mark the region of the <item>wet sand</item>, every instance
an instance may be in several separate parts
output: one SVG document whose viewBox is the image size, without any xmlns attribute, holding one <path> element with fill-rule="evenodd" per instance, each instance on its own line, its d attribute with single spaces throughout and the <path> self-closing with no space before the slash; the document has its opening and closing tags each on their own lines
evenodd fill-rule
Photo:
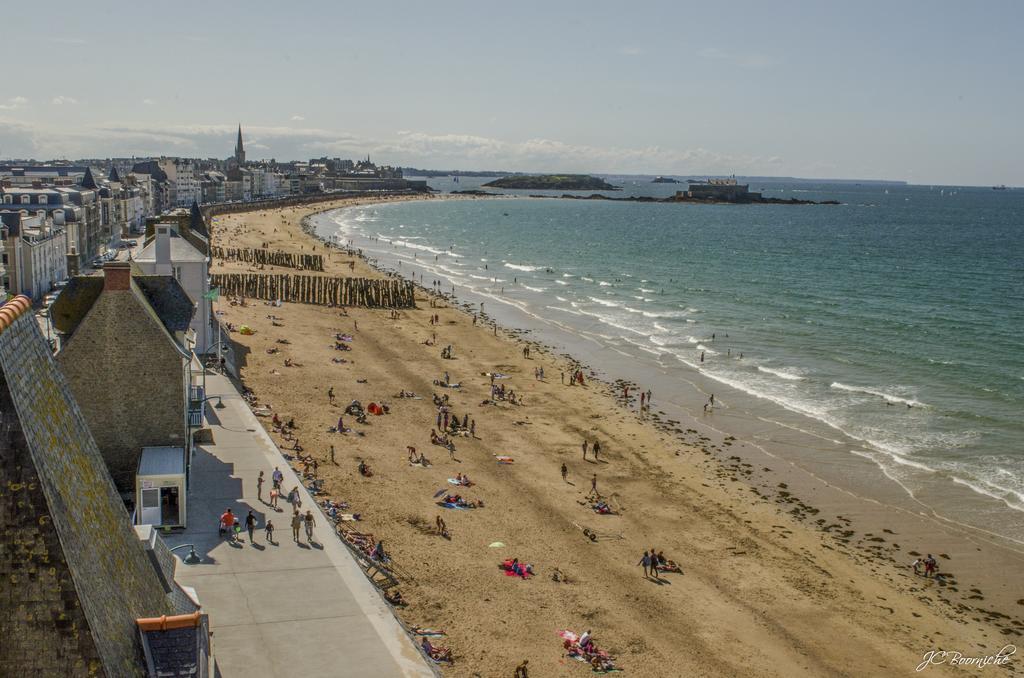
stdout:
<svg viewBox="0 0 1024 678">
<path fill-rule="evenodd" d="M 840 509 L 844 502 L 799 480 L 768 485 L 766 466 L 742 441 L 743 431 L 718 439 L 659 412 L 658 394 L 647 420 L 621 399 L 621 386 L 589 380 L 587 387 L 568 387 L 559 382 L 568 360 L 534 344 L 531 359 L 524 358 L 522 333 L 473 324 L 471 315 L 421 292 L 415 310 L 404 310 L 393 320 L 387 310 L 335 309 L 292 304 L 232 306 L 223 298 L 217 305 L 223 321 L 254 328 L 254 336 L 230 335 L 241 380 L 285 419 L 294 416 L 303 449 L 318 458 L 327 496 L 346 501 L 365 519 L 356 525 L 382 539 L 406 578 L 401 588 L 410 605 L 396 612 L 405 623 L 444 629 L 456 660 L 446 675 L 508 675 L 526 657 L 536 675 L 581 675 L 590 669 L 566 658 L 556 631 L 592 629 L 598 645 L 612 652 L 623 670 L 651 675 L 892 675 L 912 672 L 928 649 L 956 649 L 970 656 L 996 653 L 1024 624 L 979 611 L 991 601 L 962 601 L 972 593 L 952 578 L 940 583 L 911 575 L 907 566 L 912 548 L 895 522 L 889 533 L 860 533 Z M 215 244 L 322 253 L 325 247 L 301 231 L 300 220 L 312 207 L 224 215 L 214 225 Z M 478 439 L 456 437 L 454 458 L 428 440 L 437 415 L 430 394 L 448 393 L 456 414 L 475 420 Z M 392 412 L 361 425 L 345 416 L 350 434 L 329 433 L 345 404 L 352 400 L 386 402 Z M 645 580 L 637 561 L 652 546 L 681 564 L 683 572 Z M 491 370 L 512 376 L 502 382 L 524 396 L 526 405 L 485 405 Z M 433 494 L 443 488 L 486 503 L 484 509 L 451 512 L 434 505 Z M 333 252 L 325 274 L 381 275 L 358 258 Z M 502 575 L 497 563 L 512 556 L 533 564 L 537 576 L 527 581 Z M 619 512 L 598 516 L 584 500 L 596 472 L 599 490 Z M 434 463 L 431 468 L 409 466 L 405 446 L 413 445 Z M 582 460 L 582 439 L 601 441 L 601 461 Z M 449 541 L 433 533 L 434 517 L 442 514 L 452 533 Z M 464 386 L 457 391 L 432 385 L 446 371 Z M 351 351 L 335 351 L 333 335 L 352 333 Z M 461 471 L 477 485 L 456 489 L 445 482 Z M 356 472 L 359 459 L 365 459 L 375 473 L 368 479 Z M 242 263 L 216 265 L 214 271 L 250 270 Z M 415 391 L 423 400 L 392 398 L 402 389 Z M 440 347 L 453 345 L 454 360 L 441 359 Z M 497 464 L 494 454 L 512 455 L 515 464 Z M 329 445 L 335 446 L 337 467 L 327 462 Z M 534 368 L 544 366 L 546 381 L 534 380 Z M 554 567 L 566 575 L 568 582 L 552 581 Z M 558 472 L 563 461 L 570 470 L 566 484 Z M 955 572 L 957 553 L 941 567 Z M 596 542 L 584 536 L 583 527 L 598 533 Z M 433 313 L 441 315 L 439 327 L 428 324 Z M 333 407 L 326 396 L 331 386 L 337 397 Z M 436 332 L 437 346 L 422 344 Z"/>
</svg>

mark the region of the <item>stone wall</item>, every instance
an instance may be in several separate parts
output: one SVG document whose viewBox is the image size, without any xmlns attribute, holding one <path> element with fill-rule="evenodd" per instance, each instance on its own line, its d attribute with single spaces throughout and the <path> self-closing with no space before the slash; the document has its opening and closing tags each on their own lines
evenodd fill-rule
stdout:
<svg viewBox="0 0 1024 678">
<path fill-rule="evenodd" d="M 132 527 L 83 416 L 74 401 L 31 312 L 17 315 L 0 310 L 0 676 L 136 676 L 142 673 L 141 648 L 134 619 L 174 613 L 158 577 Z"/>
<path fill-rule="evenodd" d="M 373 308 L 413 308 L 415 304 L 415 285 L 410 281 L 398 278 L 376 279 L 277 274 L 212 274 L 210 287 L 220 287 L 222 295 L 322 305 L 345 306 L 361 306 Z"/>
<path fill-rule="evenodd" d="M 57 360 L 82 411 L 116 485 L 121 491 L 133 491 L 135 475 L 142 448 L 146 446 L 186 446 L 186 399 L 183 357 L 155 315 L 144 303 L 136 289 L 120 291 L 103 291 L 58 355 Z"/>
</svg>

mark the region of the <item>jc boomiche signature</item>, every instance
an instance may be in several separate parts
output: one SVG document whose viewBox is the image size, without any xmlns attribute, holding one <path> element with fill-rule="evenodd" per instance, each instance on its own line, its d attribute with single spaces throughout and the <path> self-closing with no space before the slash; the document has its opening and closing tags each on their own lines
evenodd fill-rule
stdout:
<svg viewBox="0 0 1024 678">
<path fill-rule="evenodd" d="M 1008 664 L 1017 649 L 1013 644 L 1008 644 L 993 655 L 974 657 L 966 656 L 962 653 L 957 651 L 931 650 L 925 653 L 922 660 L 916 667 L 916 671 L 920 672 L 932 665 L 946 665 L 960 667 L 984 668 L 988 666 L 998 666 Z"/>
</svg>

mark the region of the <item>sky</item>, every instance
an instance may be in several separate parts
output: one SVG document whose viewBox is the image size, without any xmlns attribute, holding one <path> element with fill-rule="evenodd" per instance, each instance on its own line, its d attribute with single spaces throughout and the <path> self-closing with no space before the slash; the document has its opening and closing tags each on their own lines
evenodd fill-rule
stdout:
<svg viewBox="0 0 1024 678">
<path fill-rule="evenodd" d="M 726 174 L 903 180 L 918 184 L 1024 185 L 1024 39 L 1024 2 L 642 2 L 465 2 L 229 1 L 125 2 L 53 0 L 44 6 L 20 2 L 4 9 L 0 98 L 0 160 L 165 155 L 225 158 L 232 154 L 237 124 L 242 123 L 249 158 L 371 157 L 377 163 L 440 169 L 667 174 Z"/>
</svg>

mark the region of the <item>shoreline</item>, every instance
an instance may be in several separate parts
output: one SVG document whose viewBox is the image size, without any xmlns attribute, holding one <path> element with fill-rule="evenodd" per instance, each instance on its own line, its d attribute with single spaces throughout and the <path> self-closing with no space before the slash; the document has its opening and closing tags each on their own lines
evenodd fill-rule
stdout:
<svg viewBox="0 0 1024 678">
<path fill-rule="evenodd" d="M 674 426 L 669 426 L 673 421 L 666 421 L 660 431 L 653 432 L 653 427 L 647 426 L 647 423 L 636 421 L 634 414 L 615 405 L 615 410 L 609 411 L 605 418 L 616 416 L 620 417 L 624 427 L 637 430 L 631 435 L 640 435 L 641 432 L 650 439 L 657 442 L 663 449 L 677 449 L 674 456 L 681 457 L 685 451 L 686 456 L 679 460 L 668 459 L 673 469 L 667 472 L 671 474 L 678 474 L 682 471 L 688 475 L 696 471 L 697 475 L 706 474 L 706 479 L 717 486 L 713 488 L 708 482 L 702 482 L 695 485 L 691 483 L 689 489 L 699 493 L 716 494 L 720 491 L 725 492 L 726 496 L 738 493 L 738 485 L 751 483 L 746 465 L 748 461 L 737 461 L 728 457 L 731 452 L 735 458 L 739 456 L 737 449 L 733 447 L 730 441 L 722 440 L 717 442 L 710 439 L 703 441 L 691 435 L 689 440 L 679 441 L 675 431 L 665 429 L 681 429 L 680 424 L 676 421 Z M 849 554 L 843 554 L 839 557 L 852 560 L 865 559 L 872 569 L 885 568 L 892 568 L 895 572 L 882 572 L 883 578 L 894 579 L 898 584 L 885 584 L 885 591 L 894 588 L 902 595 L 916 598 L 914 588 L 919 582 L 912 579 L 908 582 L 902 581 L 900 570 L 892 566 L 896 561 L 887 562 L 887 558 L 879 555 L 871 556 L 872 551 L 877 549 L 877 543 L 866 545 L 874 548 L 857 549 L 834 541 L 829 546 L 828 539 L 833 539 L 836 535 L 828 536 L 824 542 L 819 533 L 809 530 L 803 531 L 807 534 L 800 534 L 800 538 L 808 540 L 806 548 L 813 549 L 817 555 L 829 555 L 820 548 L 831 550 L 848 550 Z M 785 521 L 790 519 L 782 516 L 783 511 L 779 506 L 816 508 L 821 502 L 819 497 L 814 498 L 814 507 L 795 498 L 798 490 L 786 493 L 786 497 L 775 496 L 775 503 L 770 499 L 766 499 L 762 502 L 755 502 L 756 506 L 746 506 L 744 502 L 737 504 L 734 497 L 729 501 L 722 501 L 723 505 L 733 507 L 725 512 L 736 511 L 756 511 L 761 514 L 767 509 L 767 514 L 775 516 L 774 521 Z M 782 533 L 775 533 L 777 527 L 767 528 L 767 532 L 773 535 L 772 541 L 783 541 L 795 538 L 796 530 L 787 530 Z M 611 402 L 608 397 L 611 387 L 602 385 L 598 400 L 602 403 L 601 407 L 607 408 L 607 403 Z M 503 330 L 503 334 L 508 334 L 513 339 L 519 341 L 527 341 L 521 337 L 525 332 L 513 330 Z M 659 476 L 655 475 L 648 477 L 649 481 L 658 484 L 664 483 L 669 476 L 663 473 Z M 466 316 L 462 309 L 457 308 L 451 309 L 445 308 L 447 317 L 452 315 L 447 311 L 452 311 L 461 317 L 463 324 L 466 320 Z M 314 307 L 306 310 L 317 311 L 326 315 L 333 315 L 326 309 L 318 309 Z M 303 222 L 308 224 L 313 215 L 305 213 L 302 217 Z M 421 287 L 421 293 L 425 302 L 430 296 L 427 290 Z M 558 362 L 558 358 L 549 354 L 544 357 L 549 362 Z M 337 208 L 333 207 L 327 207 L 321 210 L 317 210 L 317 214 L 328 212 Z M 962 563 L 954 560 L 953 565 L 958 571 Z M 360 322 L 363 315 L 372 316 L 372 312 L 360 313 Z M 680 468 L 671 462 L 684 461 Z M 647 456 L 649 452 L 636 452 L 635 454 Z M 452 321 L 447 323 L 459 324 L 459 320 Z M 251 386 L 250 380 L 246 378 L 246 384 Z M 793 525 L 800 525 L 799 521 L 793 521 Z M 349 313 L 356 314 L 355 309 L 351 309 Z M 394 449 L 390 454 L 399 454 Z M 702 451 L 700 447 L 711 448 Z M 784 532 L 792 532 L 788 537 Z M 869 535 L 864 535 L 869 539 L 874 538 Z M 480 334 L 478 332 L 473 333 L 471 329 L 470 334 Z M 433 455 L 437 457 L 437 448 Z M 365 264 L 362 268 L 370 269 Z M 831 529 L 824 532 L 831 534 Z M 907 569 L 904 562 L 902 569 Z M 253 381 L 263 381 L 257 378 Z M 452 675 L 462 675 L 457 672 Z M 701 487 L 708 488 L 702 491 Z M 376 270 L 377 275 L 382 274 Z M 586 519 L 592 521 L 593 517 Z M 961 580 L 960 587 L 964 585 Z M 531 413 L 536 418 L 536 413 Z M 844 528 L 844 532 L 850 528 Z"/>
</svg>

